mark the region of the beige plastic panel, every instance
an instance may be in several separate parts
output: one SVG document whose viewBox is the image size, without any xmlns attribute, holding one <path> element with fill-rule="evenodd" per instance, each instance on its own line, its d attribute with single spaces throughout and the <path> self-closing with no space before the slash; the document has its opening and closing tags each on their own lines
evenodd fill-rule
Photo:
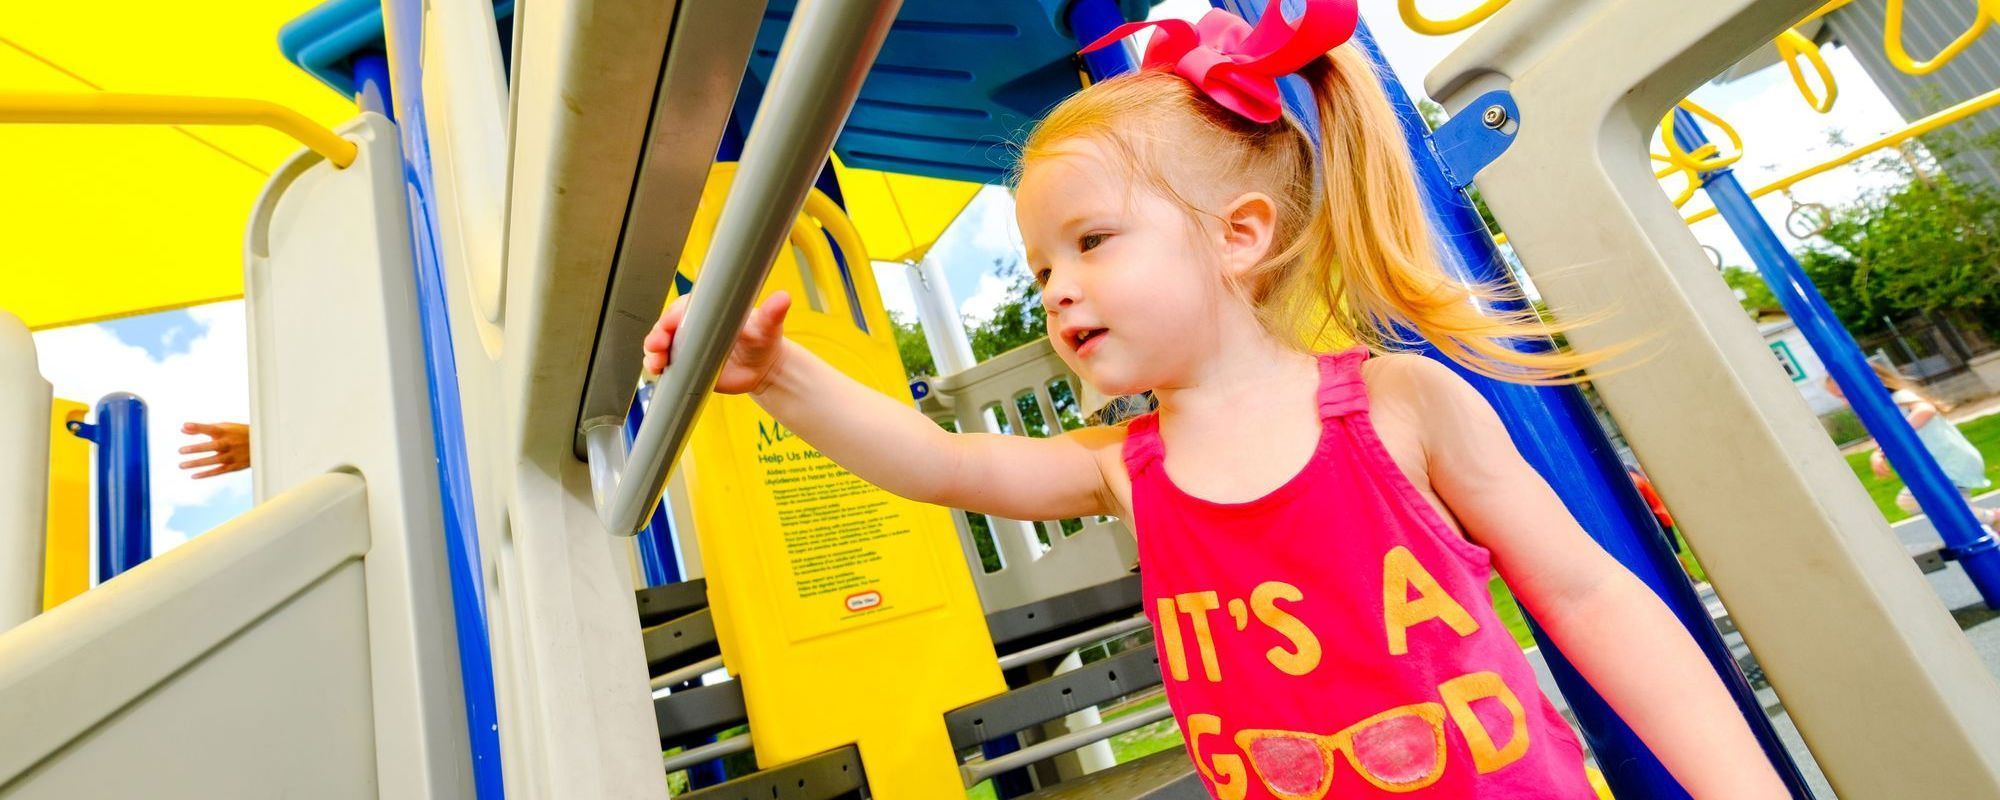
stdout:
<svg viewBox="0 0 2000 800">
<path fill-rule="evenodd" d="M 1106 582 L 1125 574 L 1137 560 L 1135 539 L 1124 523 L 1114 518 L 1082 518 L 1080 531 L 1066 537 L 1058 521 L 1018 521 L 989 516 L 991 532 L 1004 565 L 998 572 L 984 572 L 965 511 L 953 509 L 955 525 L 984 607 L 991 613 Z M 936 420 L 953 422 L 959 431 L 996 433 L 984 412 L 995 406 L 1006 429 L 1019 436 L 1043 433 L 1031 430 L 1020 409 L 1024 401 L 1039 412 L 1048 436 L 1063 432 L 1065 424 L 1051 395 L 1051 384 L 1061 381 L 1070 388 L 1074 416 L 1085 415 L 1084 383 L 1068 369 L 1045 339 L 1038 339 L 966 370 L 937 380 L 933 388 L 946 402 L 926 403 L 925 410 Z M 1047 537 L 1050 549 L 1041 552 L 1036 527 Z"/>
<path fill-rule="evenodd" d="M 366 586 L 367 636 L 353 645 L 365 652 L 372 673 L 373 761 L 384 796 L 419 798 L 466 797 L 472 792 L 463 698 L 456 651 L 427 386 L 411 261 L 407 205 L 396 129 L 380 115 L 366 114 L 341 129 L 360 146 L 356 163 L 334 170 L 316 155 L 303 152 L 277 171 L 253 211 L 246 248 L 246 295 L 251 363 L 253 463 L 257 498 L 270 498 L 334 470 L 354 470 L 368 480 L 372 545 L 360 571 Z"/>
<path fill-rule="evenodd" d="M 1845 798 L 2000 797 L 2000 691 L 1796 392 L 1773 365 L 1767 349 L 1652 176 L 1646 150 L 1650 133 L 1670 105 L 1819 5 L 1821 0 L 1711 0 L 1666 4 L 1653 0 L 1515 0 L 1429 75 L 1430 93 L 1459 115 L 1485 90 L 1510 89 L 1520 109 L 1519 131 L 1509 150 L 1478 175 L 1477 184 L 1557 316 L 1607 315 L 1604 322 L 1569 334 L 1584 351 L 1644 339 L 1643 354 L 1600 376 L 1595 384 L 1669 505 L 1834 787 Z"/>
<path fill-rule="evenodd" d="M 369 547 L 369 500 L 360 477 L 338 473 L 319 476 L 225 524 L 0 636 L 0 798 L 33 798 L 350 798 L 388 796 L 377 783 L 363 558 Z"/>
<path fill-rule="evenodd" d="M 48 489 L 51 386 L 40 374 L 33 338 L 21 319 L 0 309 L 0 634 L 38 614 L 42 605 L 47 495 Z"/>
<path fill-rule="evenodd" d="M 443 256 L 486 584 L 507 792 L 511 798 L 665 798 L 666 790 L 634 597 L 629 541 L 605 532 L 594 508 L 586 467 L 575 451 L 578 412 L 611 277 L 656 99 L 670 105 L 695 83 L 713 89 L 727 76 L 723 115 L 736 80 L 715 70 L 674 76 L 660 89 L 670 46 L 680 60 L 700 65 L 703 46 L 727 46 L 713 30 L 738 28 L 747 5 L 731 0 L 638 3 L 585 0 L 559 4 L 522 4 L 517 11 L 501 314 L 490 323 L 471 293 L 473 264 L 449 250 Z M 637 339 L 616 346 L 632 348 L 633 383 L 637 377 Z M 661 215 L 644 223 L 654 226 L 686 225 Z M 688 184 L 687 216 L 702 187 Z M 651 319 L 627 319 L 643 331 Z"/>
</svg>

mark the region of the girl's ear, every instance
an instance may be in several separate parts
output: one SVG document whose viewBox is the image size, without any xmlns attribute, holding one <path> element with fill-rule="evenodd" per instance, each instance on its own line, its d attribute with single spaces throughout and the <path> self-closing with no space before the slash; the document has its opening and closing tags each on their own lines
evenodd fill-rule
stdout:
<svg viewBox="0 0 2000 800">
<path fill-rule="evenodd" d="M 1241 195 L 1227 205 L 1220 216 L 1223 224 L 1221 246 L 1224 270 L 1231 279 L 1244 278 L 1268 256 L 1274 241 L 1277 209 L 1274 200 L 1259 191 Z"/>
</svg>

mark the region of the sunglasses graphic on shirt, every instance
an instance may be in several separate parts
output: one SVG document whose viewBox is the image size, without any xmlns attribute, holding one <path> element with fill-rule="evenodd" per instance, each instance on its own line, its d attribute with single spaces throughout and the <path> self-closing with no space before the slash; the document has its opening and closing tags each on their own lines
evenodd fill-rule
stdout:
<svg viewBox="0 0 2000 800">
<path fill-rule="evenodd" d="M 1341 761 L 1375 788 L 1395 794 L 1421 790 L 1440 780 L 1447 766 L 1445 724 L 1448 717 L 1464 736 L 1478 773 L 1490 773 L 1524 756 L 1530 740 L 1523 706 L 1495 673 L 1481 672 L 1448 681 L 1439 688 L 1445 702 L 1423 702 L 1396 707 L 1367 718 L 1331 735 L 1264 729 L 1243 729 L 1233 739 L 1265 786 L 1280 800 L 1319 800 L 1327 796 Z M 1507 744 L 1498 747 L 1472 706 L 1474 700 L 1494 700 L 1512 719 Z"/>
</svg>

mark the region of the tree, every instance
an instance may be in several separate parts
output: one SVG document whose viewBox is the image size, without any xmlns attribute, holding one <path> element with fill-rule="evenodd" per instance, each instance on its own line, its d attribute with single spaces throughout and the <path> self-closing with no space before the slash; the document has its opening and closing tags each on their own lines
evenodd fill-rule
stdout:
<svg viewBox="0 0 2000 800">
<path fill-rule="evenodd" d="M 1782 312 L 1782 307 L 1774 294 L 1756 271 L 1734 266 L 1723 267 L 1722 273 L 1727 285 L 1739 293 L 1739 302 L 1745 310 L 1753 319 L 1770 312 Z"/>
<path fill-rule="evenodd" d="M 892 311 L 890 315 L 899 355 L 906 372 L 910 376 L 935 376 L 937 372 L 924 330 L 920 322 L 908 322 L 899 314 Z"/>
<path fill-rule="evenodd" d="M 999 274 L 1009 281 L 1009 298 L 997 306 L 990 317 L 977 323 L 971 332 L 971 343 L 976 359 L 983 361 L 1047 335 L 1046 311 L 1042 305 L 1040 288 L 1022 265 L 1018 256 L 1011 255 L 994 259 L 993 264 Z"/>
<path fill-rule="evenodd" d="M 1857 335 L 1883 328 L 1882 318 L 1949 313 L 1976 320 L 1990 331 L 2000 329 L 2000 197 L 1987 187 L 1957 182 L 1945 174 L 1917 172 L 1915 163 L 1887 165 L 1908 178 L 1902 185 L 1869 194 L 1832 210 L 1822 238 L 1826 244 L 1799 255 L 1802 264 L 1843 321 Z"/>
</svg>

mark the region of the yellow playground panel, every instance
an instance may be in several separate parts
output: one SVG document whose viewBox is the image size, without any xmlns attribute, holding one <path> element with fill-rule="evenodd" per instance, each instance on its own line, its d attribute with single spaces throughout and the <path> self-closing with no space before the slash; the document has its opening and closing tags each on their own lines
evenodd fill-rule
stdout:
<svg viewBox="0 0 2000 800">
<path fill-rule="evenodd" d="M 68 421 L 84 419 L 87 405 L 55 397 L 52 402 L 47 524 L 42 610 L 46 611 L 86 591 L 90 584 L 89 493 L 90 450 L 88 442 L 71 434 L 67 428 Z"/>
<path fill-rule="evenodd" d="M 945 712 L 1004 691 L 981 607 L 946 510 L 896 497 L 837 467 L 744 396 L 711 398 L 692 432 L 686 473 L 723 661 L 741 680 L 757 759 L 765 767 L 857 743 L 873 796 L 889 800 L 930 800 L 962 794 L 962 782 L 942 719 Z M 814 191 L 763 291 L 787 290 L 797 299 L 787 322 L 787 336 L 867 385 L 892 396 L 908 392 L 889 321 L 881 303 L 861 237 L 830 198 Z M 722 162 L 711 173 L 680 267 L 690 278 L 707 250 L 735 165 Z M 828 236 L 845 258 L 866 331 L 859 327 Z"/>
</svg>

